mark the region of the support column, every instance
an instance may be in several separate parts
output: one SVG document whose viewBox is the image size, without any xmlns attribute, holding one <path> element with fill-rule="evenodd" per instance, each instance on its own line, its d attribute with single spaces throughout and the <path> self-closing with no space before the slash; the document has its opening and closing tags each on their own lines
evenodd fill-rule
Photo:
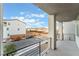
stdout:
<svg viewBox="0 0 79 59">
<path fill-rule="evenodd" d="M 56 16 L 54 15 L 49 15 L 48 18 L 48 35 L 50 39 L 50 48 L 55 50 L 56 48 Z"/>
<path fill-rule="evenodd" d="M 59 29 L 60 39 L 61 40 L 63 40 L 63 22 L 59 23 L 61 24 Z"/>
<path fill-rule="evenodd" d="M 63 21 L 62 24 L 62 40 L 64 40 L 63 28 Z"/>
</svg>

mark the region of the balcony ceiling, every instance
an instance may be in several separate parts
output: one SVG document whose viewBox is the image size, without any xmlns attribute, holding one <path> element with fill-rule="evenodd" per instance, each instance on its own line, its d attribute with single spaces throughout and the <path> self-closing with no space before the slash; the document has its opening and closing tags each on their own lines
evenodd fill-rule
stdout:
<svg viewBox="0 0 79 59">
<path fill-rule="evenodd" d="M 78 15 L 79 11 L 79 3 L 37 3 L 34 5 L 36 5 L 43 10 L 49 14 L 55 14 L 56 16 L 56 20 L 61 21 L 71 21 L 76 19 Z"/>
</svg>

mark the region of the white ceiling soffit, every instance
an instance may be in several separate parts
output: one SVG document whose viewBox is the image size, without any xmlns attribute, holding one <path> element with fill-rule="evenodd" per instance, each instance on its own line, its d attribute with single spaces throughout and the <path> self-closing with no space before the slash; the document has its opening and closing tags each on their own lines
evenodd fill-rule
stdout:
<svg viewBox="0 0 79 59">
<path fill-rule="evenodd" d="M 36 5 L 43 10 L 49 14 L 55 14 L 56 16 L 56 20 L 61 21 L 71 21 L 76 19 L 79 12 L 79 3 L 38 3 L 34 4 Z"/>
</svg>

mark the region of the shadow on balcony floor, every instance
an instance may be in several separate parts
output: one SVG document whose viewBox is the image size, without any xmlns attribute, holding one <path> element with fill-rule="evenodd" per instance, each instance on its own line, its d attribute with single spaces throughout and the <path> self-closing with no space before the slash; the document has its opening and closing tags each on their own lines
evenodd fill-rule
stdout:
<svg viewBox="0 0 79 59">
<path fill-rule="evenodd" d="M 50 49 L 46 55 L 47 56 L 79 56 L 79 50 L 76 45 L 75 41 L 57 41 L 57 49 L 56 50 L 52 50 Z"/>
</svg>

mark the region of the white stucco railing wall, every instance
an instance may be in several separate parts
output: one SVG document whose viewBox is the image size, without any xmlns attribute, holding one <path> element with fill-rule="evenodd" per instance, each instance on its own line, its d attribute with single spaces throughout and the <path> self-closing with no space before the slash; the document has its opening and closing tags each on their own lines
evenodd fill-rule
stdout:
<svg viewBox="0 0 79 59">
<path fill-rule="evenodd" d="M 76 41 L 75 39 L 78 49 L 79 47 L 79 36 L 77 36 L 77 22 L 79 22 L 79 21 L 76 21 L 75 24 L 75 37 Z"/>
<path fill-rule="evenodd" d="M 68 22 L 63 22 L 63 28 L 64 40 L 75 40 L 75 21 L 72 21 Z"/>
<path fill-rule="evenodd" d="M 78 49 L 79 47 L 79 37 L 77 35 L 76 37 L 76 42 Z"/>
<path fill-rule="evenodd" d="M 56 21 L 56 29 L 58 32 L 56 33 L 60 35 L 57 35 L 57 39 L 60 40 L 62 40 L 63 30 L 62 32 L 63 28 L 63 22 L 60 22 Z"/>
</svg>

